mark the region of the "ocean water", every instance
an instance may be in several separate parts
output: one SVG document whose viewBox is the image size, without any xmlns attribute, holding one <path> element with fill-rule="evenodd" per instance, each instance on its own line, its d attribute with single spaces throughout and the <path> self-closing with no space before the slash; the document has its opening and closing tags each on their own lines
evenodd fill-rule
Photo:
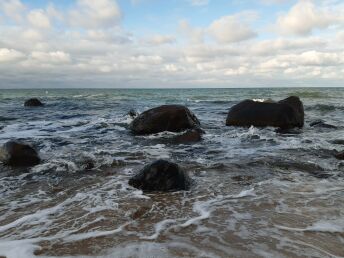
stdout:
<svg viewBox="0 0 344 258">
<path fill-rule="evenodd" d="M 284 88 L 280 89 L 185 89 L 181 90 L 133 89 L 4 90 L 0 90 L 0 145 L 11 139 L 18 139 L 30 143 L 38 149 L 43 160 L 42 164 L 30 169 L 15 169 L 0 165 L 0 256 L 13 257 L 71 257 L 249 257 L 344 257 L 344 162 L 334 158 L 334 152 L 344 150 L 344 146 L 333 140 L 344 140 L 344 88 Z M 244 99 L 269 99 L 280 100 L 291 95 L 300 96 L 305 108 L 305 127 L 298 134 L 277 134 L 274 128 L 237 128 L 225 126 L 226 115 L 230 107 Z M 147 136 L 133 136 L 127 128 L 132 119 L 126 114 L 131 108 L 140 112 L 162 104 L 183 104 L 190 108 L 199 119 L 206 133 L 201 142 L 185 145 L 172 143 L 173 132 Z M 175 161 L 186 169 L 195 182 L 190 191 L 170 193 L 144 193 L 128 185 L 128 179 L 144 165 L 159 158 Z M 24 108 L 23 103 L 28 97 L 40 97 L 47 105 L 42 108 Z M 338 127 L 335 129 L 310 127 L 309 123 L 318 118 Z M 90 170 L 85 169 L 88 163 L 94 163 L 94 168 Z"/>
</svg>

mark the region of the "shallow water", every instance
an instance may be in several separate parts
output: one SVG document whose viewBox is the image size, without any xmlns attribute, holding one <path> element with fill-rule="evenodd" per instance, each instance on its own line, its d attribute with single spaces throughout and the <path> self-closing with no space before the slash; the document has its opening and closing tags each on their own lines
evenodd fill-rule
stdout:
<svg viewBox="0 0 344 258">
<path fill-rule="evenodd" d="M 0 145 L 10 139 L 21 139 L 35 146 L 44 160 L 42 164 L 31 169 L 13 169 L 0 165 L 0 256 L 15 257 L 85 256 L 118 257 L 344 257 L 344 163 L 333 157 L 334 152 L 343 150 L 344 145 L 334 144 L 333 140 L 344 139 L 343 131 L 344 89 L 244 89 L 134 90 L 0 90 Z M 246 98 L 279 100 L 291 95 L 299 95 L 305 105 L 306 124 L 300 134 L 277 134 L 273 128 L 234 128 L 225 126 L 226 113 L 231 106 Z M 131 119 L 127 114 L 132 107 L 140 112 L 159 105 L 172 103 L 183 104 L 189 107 L 200 120 L 206 133 L 202 142 L 190 145 L 175 145 L 170 140 L 172 133 L 163 133 L 151 136 L 134 136 L 127 130 Z M 127 180 L 145 164 L 159 158 L 166 158 L 174 161 L 186 168 L 194 181 L 192 189 L 186 192 L 145 194 L 127 185 Z M 43 108 L 24 108 L 23 103 L 30 95 L 42 98 L 48 104 Z M 309 127 L 309 121 L 321 119 L 339 128 L 335 129 Z M 90 170 L 84 169 L 91 161 L 96 167 Z"/>
</svg>

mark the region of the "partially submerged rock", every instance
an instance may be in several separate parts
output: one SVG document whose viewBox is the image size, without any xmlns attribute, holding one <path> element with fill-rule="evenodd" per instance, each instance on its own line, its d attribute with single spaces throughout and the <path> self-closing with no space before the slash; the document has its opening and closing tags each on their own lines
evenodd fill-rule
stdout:
<svg viewBox="0 0 344 258">
<path fill-rule="evenodd" d="M 322 120 L 319 119 L 319 120 L 312 121 L 309 125 L 312 127 L 318 127 L 323 128 L 336 129 L 337 127 L 333 125 L 329 124 L 328 124 Z"/>
<path fill-rule="evenodd" d="M 25 167 L 34 166 L 40 163 L 41 160 L 36 150 L 30 146 L 26 144 L 15 141 L 10 141 L 6 143 L 0 148 L 0 161 L 2 161 L 5 165 L 16 166 Z"/>
<path fill-rule="evenodd" d="M 281 128 L 286 129 L 297 127 L 301 128 L 304 124 L 304 110 L 303 105 L 299 98 L 295 96 L 292 96 L 277 102 L 262 102 L 250 100 L 245 100 L 236 105 L 232 107 L 228 113 L 226 123 L 227 126 L 249 126 L 264 127 L 269 126 Z"/>
<path fill-rule="evenodd" d="M 137 117 L 139 114 L 136 110 L 132 109 L 130 109 L 128 113 L 129 116 L 133 118 Z"/>
<path fill-rule="evenodd" d="M 24 106 L 29 107 L 35 107 L 44 106 L 44 105 L 39 99 L 35 98 L 31 98 L 31 99 L 26 100 L 24 104 Z"/>
<path fill-rule="evenodd" d="M 338 139 L 330 141 L 330 143 L 338 145 L 344 145 L 344 139 Z"/>
<path fill-rule="evenodd" d="M 344 160 L 344 151 L 342 151 L 338 153 L 335 155 L 336 158 L 340 160 Z"/>
<path fill-rule="evenodd" d="M 202 134 L 204 134 L 204 131 L 199 128 L 197 128 L 195 129 L 187 130 L 186 132 L 182 134 L 175 137 L 174 140 L 175 143 L 184 144 L 192 143 L 201 141 L 202 139 Z"/>
<path fill-rule="evenodd" d="M 188 129 L 192 129 L 196 128 L 200 126 L 200 122 L 196 117 L 187 107 L 180 105 L 164 105 L 146 111 L 142 113 L 134 119 L 134 121 L 130 124 L 130 128 L 133 133 L 139 135 L 152 134 L 161 132 L 165 131 L 174 132 L 180 132 Z"/>
<path fill-rule="evenodd" d="M 178 165 L 174 163 L 164 160 L 158 160 L 144 167 L 139 173 L 132 177 L 129 181 L 129 185 L 144 191 L 170 191 L 187 190 L 190 188 L 191 180 L 185 171 Z"/>
</svg>

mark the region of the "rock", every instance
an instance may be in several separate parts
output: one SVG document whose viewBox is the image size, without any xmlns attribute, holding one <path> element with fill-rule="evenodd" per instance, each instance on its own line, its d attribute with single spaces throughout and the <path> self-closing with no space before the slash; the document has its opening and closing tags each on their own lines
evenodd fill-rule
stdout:
<svg viewBox="0 0 344 258">
<path fill-rule="evenodd" d="M 191 184 L 191 180 L 185 171 L 176 164 L 165 160 L 158 160 L 144 167 L 139 173 L 132 177 L 129 181 L 129 185 L 144 191 L 162 191 L 166 192 L 169 191 L 188 190 Z"/>
<path fill-rule="evenodd" d="M 312 121 L 309 125 L 312 127 L 318 127 L 325 128 L 334 129 L 338 128 L 336 126 L 325 123 L 323 120 L 314 120 L 316 121 Z"/>
<path fill-rule="evenodd" d="M 14 141 L 10 141 L 6 143 L 5 143 L 1 149 L 0 150 L 0 161 L 7 165 L 14 166 L 21 166 L 25 167 L 34 166 L 40 163 L 41 160 L 36 150 L 34 149 L 30 146 L 26 144 L 21 143 Z"/>
<path fill-rule="evenodd" d="M 187 107 L 180 105 L 164 105 L 146 111 L 142 113 L 137 117 L 134 120 L 130 125 L 130 128 L 133 133 L 139 135 L 152 134 L 161 132 L 165 131 L 176 132 L 180 132 L 188 129 L 192 129 L 196 128 L 200 126 L 200 122 L 196 117 Z"/>
<path fill-rule="evenodd" d="M 330 141 L 330 143 L 338 145 L 344 145 L 344 139 L 338 139 Z"/>
<path fill-rule="evenodd" d="M 292 96 L 278 102 L 259 102 L 251 100 L 245 100 L 232 107 L 228 113 L 226 123 L 227 126 L 248 126 L 264 127 L 268 126 L 277 127 L 283 129 L 287 129 L 297 127 L 301 128 L 304 124 L 304 110 L 303 105 L 299 98 L 295 96 Z"/>
<path fill-rule="evenodd" d="M 342 151 L 338 153 L 334 156 L 339 160 L 344 160 L 344 151 Z"/>
<path fill-rule="evenodd" d="M 302 132 L 302 130 L 293 128 L 290 128 L 284 129 L 279 128 L 275 130 L 276 133 L 284 135 L 285 134 L 290 135 L 294 135 L 301 134 Z"/>
<path fill-rule="evenodd" d="M 82 168 L 86 170 L 91 170 L 95 168 L 95 164 L 93 160 L 89 159 L 87 160 L 85 160 L 82 165 Z"/>
<path fill-rule="evenodd" d="M 139 114 L 136 110 L 132 109 L 128 112 L 128 115 L 133 118 L 137 117 Z"/>
<path fill-rule="evenodd" d="M 204 131 L 198 128 L 194 129 L 188 130 L 186 132 L 182 134 L 175 137 L 174 139 L 175 143 L 186 144 L 184 143 L 189 143 L 198 142 L 202 140 L 202 135 L 204 132 Z"/>
<path fill-rule="evenodd" d="M 44 106 L 44 105 L 39 99 L 35 98 L 31 98 L 31 99 L 26 100 L 24 104 L 24 106 L 29 107 L 35 107 Z"/>
</svg>

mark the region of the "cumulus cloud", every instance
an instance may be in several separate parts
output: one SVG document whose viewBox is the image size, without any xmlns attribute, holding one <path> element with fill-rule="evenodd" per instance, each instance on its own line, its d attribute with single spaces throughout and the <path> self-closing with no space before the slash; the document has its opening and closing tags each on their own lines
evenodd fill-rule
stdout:
<svg viewBox="0 0 344 258">
<path fill-rule="evenodd" d="M 0 49 L 0 63 L 5 63 L 14 62 L 22 59 L 26 56 L 24 54 L 18 51 L 13 49 L 1 48 Z"/>
<path fill-rule="evenodd" d="M 238 42 L 246 40 L 252 38 L 256 36 L 256 34 L 247 24 L 240 22 L 236 16 L 225 16 L 211 23 L 207 30 L 210 36 L 214 38 L 218 43 L 227 43 Z"/>
<path fill-rule="evenodd" d="M 155 45 L 172 44 L 176 42 L 176 38 L 174 36 L 170 35 L 155 35 L 143 41 L 149 44 Z"/>
<path fill-rule="evenodd" d="M 328 27 L 337 21 L 337 17 L 331 12 L 325 9 L 317 8 L 312 0 L 299 0 L 299 2 L 292 7 L 288 13 L 279 16 L 277 22 L 277 28 L 279 32 L 283 34 L 306 35 L 311 34 L 314 29 L 324 29 Z"/>
<path fill-rule="evenodd" d="M 70 21 L 71 25 L 76 26 L 83 27 L 89 29 L 101 28 L 106 27 L 111 27 L 117 25 L 121 18 L 121 12 L 119 7 L 116 1 L 112 0 L 96 0 L 98 1 L 90 0 L 77 0 L 77 5 L 74 10 L 70 11 Z"/>
<path fill-rule="evenodd" d="M 36 9 L 38 10 L 33 10 L 29 12 L 28 17 L 28 21 L 35 27 L 39 28 L 46 29 L 50 28 L 51 25 L 49 17 L 48 17 L 42 9 Z"/>
<path fill-rule="evenodd" d="M 140 33 L 126 30 L 127 23 L 121 22 L 122 14 L 116 0 L 75 0 L 75 4 L 65 7 L 49 4 L 33 9 L 18 0 L 0 1 L 0 15 L 4 17 L 0 29 L 0 88 L 11 84 L 11 80 L 17 83 L 25 81 L 25 86 L 38 85 L 41 80 L 41 85 L 55 87 L 54 82 L 66 86 L 90 86 L 99 85 L 111 87 L 170 86 L 176 87 L 209 86 L 256 86 L 259 81 L 261 86 L 277 85 L 284 80 L 289 87 L 291 81 L 308 80 L 318 83 L 320 78 L 334 80 L 338 83 L 344 79 L 344 35 L 340 26 L 331 26 L 341 22 L 339 6 L 327 1 L 317 5 L 307 0 L 300 1 L 285 13 L 278 16 L 277 27 L 283 35 L 276 36 L 266 29 L 266 16 L 263 12 L 259 17 L 254 11 L 247 11 L 220 17 L 212 16 L 200 23 L 191 16 L 174 23 L 167 24 L 169 29 L 158 27 L 155 32 L 153 27 L 149 27 L 149 32 L 140 29 Z M 190 0 L 184 0 L 183 4 L 190 8 Z M 316 30 L 323 29 L 326 34 L 326 38 Z M 289 37 L 289 35 L 307 35 L 307 37 Z M 260 0 L 272 2 L 279 4 L 279 0 Z M 146 1 L 140 0 L 144 6 Z M 335 9 L 331 16 L 327 15 Z"/>
<path fill-rule="evenodd" d="M 48 52 L 41 52 L 35 51 L 31 53 L 30 58 L 41 63 L 45 63 L 60 64 L 68 63 L 72 60 L 71 59 L 69 54 L 62 51 Z"/>
<path fill-rule="evenodd" d="M 190 42 L 194 44 L 198 44 L 203 42 L 205 33 L 204 28 L 196 27 L 192 26 L 187 20 L 181 20 L 179 23 L 179 30 L 183 36 L 184 36 L 189 39 Z"/>
<path fill-rule="evenodd" d="M 23 15 L 22 15 L 26 8 L 25 7 L 20 0 L 8 0 L 4 1 L 1 1 L 0 5 L 1 9 L 5 14 L 5 15 L 14 20 L 18 22 L 23 20 Z"/>
</svg>

